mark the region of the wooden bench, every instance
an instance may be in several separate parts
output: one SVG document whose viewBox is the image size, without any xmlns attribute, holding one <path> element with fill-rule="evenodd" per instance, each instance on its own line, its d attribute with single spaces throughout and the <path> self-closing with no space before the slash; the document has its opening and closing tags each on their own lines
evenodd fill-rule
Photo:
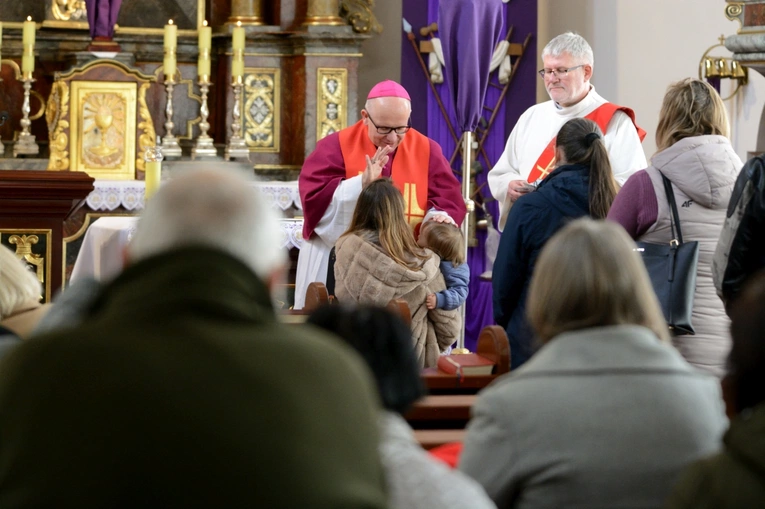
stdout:
<svg viewBox="0 0 765 509">
<path fill-rule="evenodd" d="M 456 442 L 463 442 L 466 432 L 464 429 L 426 429 L 424 430 L 414 430 L 414 434 L 415 438 L 422 447 L 427 450 L 446 444 Z"/>
<path fill-rule="evenodd" d="M 411 426 L 415 429 L 463 429 L 470 419 L 471 409 L 477 397 L 476 395 L 451 394 L 449 395 L 429 395 L 414 403 L 404 416 Z"/>
<path fill-rule="evenodd" d="M 422 373 L 422 378 L 430 394 L 475 394 L 489 384 L 499 376 L 510 371 L 510 349 L 506 333 L 500 326 L 492 325 L 484 327 L 479 335 L 476 353 L 496 363 L 492 375 L 474 375 L 462 376 L 442 372 L 435 368 L 425 368 Z"/>
</svg>

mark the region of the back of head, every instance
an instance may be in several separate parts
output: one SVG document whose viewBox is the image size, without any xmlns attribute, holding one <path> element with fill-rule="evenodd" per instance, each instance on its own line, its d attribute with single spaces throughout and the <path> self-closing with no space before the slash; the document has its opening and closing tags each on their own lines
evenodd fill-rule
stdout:
<svg viewBox="0 0 765 509">
<path fill-rule="evenodd" d="M 0 320 L 3 320 L 21 307 L 38 301 L 41 293 L 41 284 L 35 275 L 27 268 L 25 263 L 17 258 L 14 252 L 5 246 L 0 245 Z"/>
<path fill-rule="evenodd" d="M 261 279 L 266 280 L 286 262 L 286 254 L 281 246 L 281 232 L 277 215 L 251 183 L 240 174 L 225 168 L 211 168 L 202 170 L 188 170 L 161 187 L 148 203 L 141 217 L 135 235 L 128 247 L 128 255 L 135 261 L 182 247 L 203 246 L 219 249 L 235 257 L 251 268 Z"/>
<path fill-rule="evenodd" d="M 556 138 L 556 148 L 563 159 L 560 163 L 584 165 L 590 167 L 589 192 L 589 206 L 591 218 L 602 219 L 606 217 L 617 192 L 617 188 L 612 171 L 610 161 L 601 130 L 593 121 L 583 118 L 575 118 L 566 122 L 561 128 Z"/>
<path fill-rule="evenodd" d="M 729 378 L 733 382 L 735 411 L 739 412 L 765 402 L 765 342 L 762 337 L 765 333 L 765 272 L 761 272 L 751 278 L 734 304 L 731 313 L 731 326 L 732 346 L 728 361 Z"/>
<path fill-rule="evenodd" d="M 593 327 L 630 324 L 644 326 L 652 330 L 660 339 L 669 340 L 668 329 L 642 260 L 634 250 L 635 244 L 617 223 L 579 219 L 564 227 L 549 240 L 540 254 L 533 273 L 527 304 L 527 315 L 532 328 L 544 343 L 564 332 Z"/>
<path fill-rule="evenodd" d="M 411 332 L 402 319 L 385 309 L 364 306 L 353 308 L 337 305 L 330 305 L 317 309 L 308 319 L 308 323 L 318 326 L 335 334 L 357 351 L 365 361 L 374 375 L 384 408 L 403 414 L 417 399 L 424 395 L 424 389 L 420 378 L 419 367 L 412 345 Z"/>
<path fill-rule="evenodd" d="M 594 67 L 594 57 L 592 49 L 588 43 L 581 35 L 571 32 L 566 32 L 555 37 L 545 46 L 542 52 L 542 58 L 549 56 L 557 57 L 565 53 L 571 55 L 575 60 Z"/>
<path fill-rule="evenodd" d="M 425 245 L 435 253 L 443 260 L 450 261 L 456 266 L 465 263 L 465 256 L 464 239 L 462 233 L 459 228 L 450 223 L 440 223 L 431 220 L 423 224 L 420 230 L 420 237 L 424 236 Z"/>
<path fill-rule="evenodd" d="M 424 258 L 422 251 L 416 243 L 412 230 L 407 223 L 405 213 L 405 201 L 399 190 L 395 187 L 390 179 L 382 178 L 372 182 L 363 189 L 358 199 L 350 225 L 345 234 L 357 234 L 365 232 L 374 232 L 379 238 L 379 243 L 389 256 L 402 265 L 413 268 L 420 265 L 416 261 Z"/>
<path fill-rule="evenodd" d="M 661 151 L 671 146 L 684 138 L 705 135 L 720 135 L 728 137 L 730 129 L 726 110 L 721 98 L 714 88 L 703 80 L 687 78 L 670 85 L 664 97 L 656 133 L 657 150 Z"/>
</svg>

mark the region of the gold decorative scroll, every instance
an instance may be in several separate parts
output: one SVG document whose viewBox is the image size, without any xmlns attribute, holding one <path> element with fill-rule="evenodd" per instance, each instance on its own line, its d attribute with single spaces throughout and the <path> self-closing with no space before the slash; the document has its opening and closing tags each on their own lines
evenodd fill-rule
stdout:
<svg viewBox="0 0 765 509">
<path fill-rule="evenodd" d="M 136 168 L 141 171 L 145 171 L 145 162 L 143 156 L 147 149 L 156 145 L 156 133 L 151 115 L 146 102 L 146 93 L 151 84 L 145 83 L 141 85 L 138 94 L 138 100 L 140 121 L 137 126 L 141 133 L 138 139 L 139 151 L 136 157 Z"/>
<path fill-rule="evenodd" d="M 244 117 L 243 128 L 245 142 L 251 152 L 280 152 L 280 118 L 281 114 L 280 95 L 280 68 L 246 68 L 245 72 L 244 89 L 244 105 L 243 109 Z"/>
<path fill-rule="evenodd" d="M 70 109 L 71 125 L 70 133 L 72 145 L 71 169 L 75 171 L 84 171 L 95 178 L 104 178 L 118 180 L 134 179 L 136 157 L 135 148 L 137 85 L 133 82 L 73 81 L 71 85 L 72 100 Z"/>
<path fill-rule="evenodd" d="M 348 97 L 347 87 L 348 73 L 347 68 L 317 68 L 317 141 L 330 134 L 347 127 L 347 116 L 346 112 Z"/>
<path fill-rule="evenodd" d="M 51 0 L 51 11 L 54 19 L 61 21 L 83 21 L 87 22 L 86 13 L 86 4 L 84 0 Z"/>
<path fill-rule="evenodd" d="M 49 163 L 47 169 L 55 171 L 63 171 L 69 169 L 69 139 L 66 133 L 69 123 L 66 119 L 69 109 L 69 89 L 67 83 L 62 81 L 55 81 L 48 101 L 46 112 L 46 119 L 50 135 L 50 154 Z"/>
<path fill-rule="evenodd" d="M 340 17 L 346 19 L 356 33 L 381 33 L 384 29 L 379 23 L 373 12 L 375 4 L 373 0 L 341 0 L 340 8 Z"/>
<path fill-rule="evenodd" d="M 50 264 L 52 257 L 52 229 L 35 229 L 0 229 L 0 243 L 13 250 L 18 258 L 28 264 L 42 285 L 44 290 L 42 297 L 42 302 L 49 302 L 51 297 L 51 284 L 50 279 L 51 269 Z"/>
</svg>

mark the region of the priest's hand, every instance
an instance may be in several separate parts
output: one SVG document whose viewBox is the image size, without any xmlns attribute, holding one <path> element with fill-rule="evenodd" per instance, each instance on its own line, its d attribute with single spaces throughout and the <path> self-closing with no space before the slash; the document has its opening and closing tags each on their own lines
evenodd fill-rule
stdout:
<svg viewBox="0 0 765 509">
<path fill-rule="evenodd" d="M 384 166 L 388 163 L 389 158 L 388 154 L 393 150 L 390 146 L 384 145 L 386 146 L 379 147 L 372 157 L 366 156 L 366 167 L 362 175 L 362 186 L 365 187 L 375 180 L 380 178 Z"/>
<path fill-rule="evenodd" d="M 508 186 L 507 197 L 513 202 L 517 200 L 521 196 L 533 190 L 535 188 L 525 180 L 514 180 L 509 182 Z"/>
</svg>

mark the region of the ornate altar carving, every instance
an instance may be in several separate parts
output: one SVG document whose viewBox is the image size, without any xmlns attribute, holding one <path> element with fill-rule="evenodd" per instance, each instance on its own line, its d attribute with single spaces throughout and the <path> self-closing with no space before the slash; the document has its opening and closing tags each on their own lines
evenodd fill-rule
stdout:
<svg viewBox="0 0 765 509">
<path fill-rule="evenodd" d="M 280 131 L 279 133 L 281 111 L 280 94 L 280 68 L 246 68 L 244 83 L 244 136 L 246 144 L 251 152 L 279 152 L 280 146 Z"/>
<path fill-rule="evenodd" d="M 147 91 L 156 78 L 130 69 L 117 61 L 109 60 L 95 60 L 82 67 L 63 74 L 56 74 L 46 113 L 50 137 L 50 159 L 48 169 L 83 171 L 96 178 L 119 180 L 135 178 L 136 169 L 143 170 L 144 164 L 142 155 L 148 147 L 154 146 L 156 135 L 146 98 Z"/>
<path fill-rule="evenodd" d="M 347 115 L 345 111 L 348 99 L 347 87 L 348 83 L 348 70 L 344 68 L 318 68 L 317 73 L 317 135 L 317 141 L 330 134 L 347 127 Z"/>
<path fill-rule="evenodd" d="M 52 229 L 29 229 L 0 229 L 0 243 L 13 250 L 18 258 L 26 263 L 35 274 L 43 287 L 43 302 L 49 302 L 51 297 L 51 266 L 50 262 L 52 245 Z"/>
<path fill-rule="evenodd" d="M 379 23 L 373 12 L 374 6 L 374 0 L 341 0 L 340 8 L 340 14 L 352 27 L 355 32 L 360 33 L 382 33 L 383 28 Z"/>
</svg>

